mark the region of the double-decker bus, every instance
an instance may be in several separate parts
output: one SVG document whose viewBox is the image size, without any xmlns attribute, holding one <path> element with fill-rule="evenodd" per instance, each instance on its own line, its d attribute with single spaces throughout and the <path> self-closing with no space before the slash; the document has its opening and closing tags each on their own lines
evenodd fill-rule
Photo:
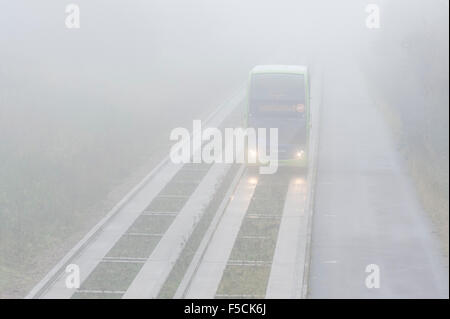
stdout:
<svg viewBox="0 0 450 319">
<path fill-rule="evenodd" d="M 271 128 L 278 128 L 278 165 L 307 166 L 310 119 L 309 87 L 308 70 L 306 66 L 286 65 L 261 65 L 253 68 L 250 73 L 248 83 L 246 117 L 246 127 L 251 128 L 266 128 L 266 132 Z M 257 156 L 257 150 L 248 149 L 248 156 Z"/>
</svg>

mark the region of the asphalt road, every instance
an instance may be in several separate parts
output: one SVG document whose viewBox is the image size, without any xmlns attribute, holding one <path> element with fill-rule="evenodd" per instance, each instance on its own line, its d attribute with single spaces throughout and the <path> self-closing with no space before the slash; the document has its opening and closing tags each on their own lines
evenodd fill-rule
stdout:
<svg viewBox="0 0 450 319">
<path fill-rule="evenodd" d="M 381 113 L 370 98 L 370 91 L 360 70 L 355 66 L 349 66 L 349 72 L 344 78 L 341 72 L 325 68 L 318 167 L 312 237 L 311 264 L 309 283 L 309 298 L 413 298 L 448 297 L 448 270 L 444 264 L 436 239 L 427 216 L 419 204 L 416 194 L 408 177 Z M 379 268 L 379 288 L 368 288 L 365 283 L 367 277 L 366 266 L 375 263 Z"/>
</svg>

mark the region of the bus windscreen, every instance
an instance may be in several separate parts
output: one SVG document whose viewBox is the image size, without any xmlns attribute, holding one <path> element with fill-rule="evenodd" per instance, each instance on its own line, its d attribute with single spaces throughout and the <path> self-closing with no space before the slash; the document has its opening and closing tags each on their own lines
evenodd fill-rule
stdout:
<svg viewBox="0 0 450 319">
<path fill-rule="evenodd" d="M 305 80 L 303 75 L 295 74 L 284 74 L 268 73 L 266 74 L 254 74 L 251 81 L 250 94 L 249 98 L 250 106 L 250 112 L 252 115 L 266 117 L 303 117 L 305 113 Z"/>
</svg>

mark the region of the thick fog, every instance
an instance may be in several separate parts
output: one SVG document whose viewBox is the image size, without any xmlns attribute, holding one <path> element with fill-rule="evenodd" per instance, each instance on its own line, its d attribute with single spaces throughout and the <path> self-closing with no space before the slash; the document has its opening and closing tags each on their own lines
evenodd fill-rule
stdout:
<svg viewBox="0 0 450 319">
<path fill-rule="evenodd" d="M 309 65 L 311 77 L 328 77 L 321 93 L 325 102 L 338 107 L 340 101 L 327 100 L 327 90 L 337 80 L 342 90 L 338 96 L 361 96 L 361 91 L 354 84 L 354 72 L 361 73 L 368 86 L 366 99 L 380 105 L 395 146 L 413 183 L 417 198 L 439 236 L 444 257 L 448 255 L 448 0 L 374 1 L 380 9 L 380 26 L 374 30 L 367 27 L 367 5 L 373 1 L 239 0 L 218 1 L 194 0 L 105 1 L 101 0 L 73 0 L 80 7 L 80 29 L 68 29 L 65 24 L 67 3 L 55 0 L 31 1 L 2 1 L 0 22 L 0 298 L 21 298 L 138 182 L 169 152 L 169 131 L 178 126 L 191 128 L 192 120 L 205 118 L 245 83 L 252 66 L 264 64 Z M 358 115 L 344 115 L 357 123 Z"/>
</svg>

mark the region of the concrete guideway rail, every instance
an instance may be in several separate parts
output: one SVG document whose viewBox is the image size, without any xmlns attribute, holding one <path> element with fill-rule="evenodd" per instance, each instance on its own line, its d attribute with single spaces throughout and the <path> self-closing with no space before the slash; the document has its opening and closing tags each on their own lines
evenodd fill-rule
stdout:
<svg viewBox="0 0 450 319">
<path fill-rule="evenodd" d="M 228 206 L 208 246 L 200 264 L 186 293 L 186 298 L 208 298 L 210 299 L 214 297 L 221 279 L 234 243 L 236 237 L 239 231 L 242 221 L 255 189 L 256 184 L 248 183 L 248 174 L 244 173 Z"/>
<path fill-rule="evenodd" d="M 303 262 L 297 263 L 297 250 L 300 246 L 304 247 L 306 242 L 307 217 L 305 204 L 308 185 L 306 184 L 306 180 L 302 178 L 293 178 L 290 182 L 286 198 L 277 240 L 276 248 L 274 253 L 270 275 L 266 292 L 266 298 L 295 298 L 297 286 L 295 280 L 297 271 L 303 274 L 304 265 L 304 248 L 302 258 Z"/>
<path fill-rule="evenodd" d="M 179 299 L 184 298 L 194 276 L 197 271 L 201 261 L 215 231 L 229 203 L 233 197 L 236 188 L 240 181 L 245 170 L 245 165 L 241 165 L 238 170 L 238 171 L 230 185 L 229 189 L 225 195 L 223 200 L 216 212 L 213 219 L 198 248 L 175 293 L 174 298 Z"/>
<path fill-rule="evenodd" d="M 215 189 L 227 173 L 231 166 L 230 164 L 214 164 L 213 166 L 192 195 L 163 236 L 154 250 L 126 292 L 123 298 L 156 298 L 160 290 L 181 253 L 198 220 L 201 218 L 205 208 L 214 196 Z"/>
</svg>

